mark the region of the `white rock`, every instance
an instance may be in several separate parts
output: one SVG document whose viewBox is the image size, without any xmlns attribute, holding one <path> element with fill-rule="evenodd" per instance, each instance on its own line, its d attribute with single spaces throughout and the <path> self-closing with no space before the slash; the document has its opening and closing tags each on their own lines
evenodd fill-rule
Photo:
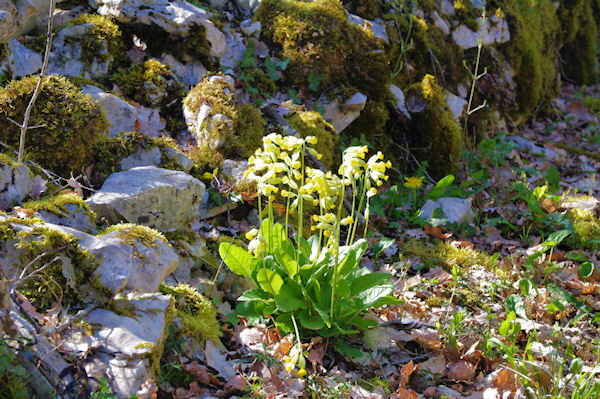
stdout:
<svg viewBox="0 0 600 399">
<path fill-rule="evenodd" d="M 479 28 L 478 32 L 474 32 L 464 25 L 459 26 L 452 34 L 453 39 L 455 43 L 464 49 L 467 49 L 477 47 L 479 38 L 483 40 L 483 45 L 501 44 L 510 41 L 510 33 L 508 23 L 506 20 L 493 15 L 492 17 L 487 19 L 485 23 L 482 23 L 482 18 L 477 18 Z"/>
<path fill-rule="evenodd" d="M 160 166 L 161 162 L 161 157 L 162 155 L 160 149 L 156 147 L 152 147 L 151 149 L 145 150 L 141 150 L 139 149 L 129 156 L 121 160 L 119 164 L 122 170 L 128 170 L 136 167 L 147 166 Z"/>
<path fill-rule="evenodd" d="M 458 121 L 462 115 L 465 107 L 469 102 L 463 98 L 459 97 L 452 93 L 446 90 L 444 93 L 444 98 L 448 105 L 456 121 Z"/>
<path fill-rule="evenodd" d="M 395 105 L 396 111 L 404 115 L 409 119 L 411 118 L 405 104 L 405 97 L 403 92 L 400 88 L 393 84 L 390 84 L 390 91 L 396 102 Z"/>
<path fill-rule="evenodd" d="M 38 54 L 22 45 L 13 37 L 11 37 L 8 42 L 9 54 L 8 58 L 11 65 L 12 74 L 13 78 L 26 76 L 35 73 L 41 69 L 42 63 L 42 59 Z"/>
<path fill-rule="evenodd" d="M 168 147 L 164 150 L 173 161 L 185 172 L 189 172 L 194 165 L 193 161 L 183 153 L 173 148 Z"/>
<path fill-rule="evenodd" d="M 47 17 L 50 0 L 0 0 L 0 42 L 6 42 L 11 37 L 17 37 L 36 29 L 41 29 L 45 28 L 47 21 Z"/>
<path fill-rule="evenodd" d="M 600 201 L 593 197 L 583 197 L 581 198 L 573 198 L 575 199 L 568 198 L 560 202 L 560 209 L 578 209 L 590 211 L 594 211 L 600 208 Z"/>
<path fill-rule="evenodd" d="M 450 33 L 450 27 L 446 21 L 442 18 L 441 17 L 437 11 L 436 10 L 433 14 L 433 18 L 435 26 L 439 28 L 446 36 Z"/>
<path fill-rule="evenodd" d="M 139 130 L 147 136 L 152 137 L 158 137 L 162 135 L 162 133 L 166 127 L 166 123 L 164 119 L 161 118 L 159 109 L 143 107 L 144 106 L 136 106 L 137 113 L 136 118 L 139 123 Z"/>
<path fill-rule="evenodd" d="M 367 20 L 363 18 L 353 14 L 349 13 L 348 17 L 348 21 L 353 24 L 358 25 L 362 27 L 371 31 L 374 36 L 382 40 L 387 43 L 389 43 L 385 25 L 379 23 L 374 21 Z"/>
<path fill-rule="evenodd" d="M 446 15 L 451 16 L 455 15 L 456 12 L 453 5 L 453 1 L 451 0 L 442 0 L 441 3 L 441 9 L 442 13 Z"/>
<path fill-rule="evenodd" d="M 135 314 L 134 318 L 128 315 L 120 315 L 106 309 L 95 309 L 84 319 L 89 323 L 100 327 L 95 331 L 93 336 L 97 339 L 103 351 L 124 356 L 128 358 L 139 358 L 150 354 L 159 345 L 163 344 L 166 325 L 166 312 L 171 300 L 170 296 L 158 293 L 146 294 L 130 293 L 122 297 L 119 302 L 130 305 Z"/>
<path fill-rule="evenodd" d="M 80 209 L 78 205 L 74 204 L 65 204 L 64 207 L 63 215 L 59 215 L 49 211 L 44 210 L 40 210 L 37 212 L 39 216 L 44 222 L 68 227 L 87 233 L 95 234 L 96 228 L 92 214 L 88 213 L 84 208 Z"/>
<path fill-rule="evenodd" d="M 183 172 L 147 166 L 133 169 L 112 174 L 104 183 L 101 189 L 88 199 L 88 203 L 99 217 L 104 217 L 115 223 L 123 220 L 133 223 L 146 225 L 162 231 L 181 228 L 193 217 L 203 197 L 205 190 L 204 183 Z"/>
<path fill-rule="evenodd" d="M 533 142 L 525 138 L 518 136 L 510 136 L 506 138 L 506 141 L 512 141 L 517 144 L 520 150 L 529 152 L 532 155 L 542 156 L 552 161 L 557 161 L 561 159 L 561 155 L 557 152 L 553 150 L 541 147 L 537 145 Z"/>
<path fill-rule="evenodd" d="M 166 64 L 179 76 L 181 83 L 185 85 L 188 88 L 197 84 L 207 72 L 207 69 L 200 62 L 195 60 L 188 55 L 184 55 L 182 63 L 169 54 L 163 54 L 161 60 L 162 63 Z"/>
<path fill-rule="evenodd" d="M 232 69 L 236 67 L 238 63 L 242 60 L 245 54 L 246 50 L 246 46 L 243 38 L 241 34 L 237 32 L 231 30 L 229 26 L 224 27 L 227 46 L 227 51 L 220 59 L 220 65 L 228 69 Z"/>
<path fill-rule="evenodd" d="M 145 382 L 153 377 L 150 367 L 149 360 L 146 358 L 124 359 L 117 357 L 112 357 L 108 362 L 106 372 L 107 379 L 110 383 L 111 387 L 117 396 L 123 398 L 128 398 L 135 394 Z"/>
<path fill-rule="evenodd" d="M 1 7 L 5 9 L 0 10 L 0 41 L 5 42 L 11 37 L 18 35 L 18 26 L 13 16 L 16 14 L 16 8 L 14 4 L 10 4 L 11 8 L 15 10 L 15 13 L 13 13 L 3 7 Z M 2 3 L 8 3 L 8 0 L 6 0 Z"/>
<path fill-rule="evenodd" d="M 220 57 L 226 53 L 227 45 L 224 34 L 209 19 L 207 11 L 181 0 L 172 1 L 164 0 L 95 0 L 99 6 L 97 12 L 101 15 L 111 15 L 121 22 L 133 22 L 161 28 L 168 34 L 186 37 L 190 34 L 190 27 L 195 26 L 204 26 L 206 34 L 206 38 L 211 45 L 210 56 Z"/>
<path fill-rule="evenodd" d="M 337 133 L 341 133 L 346 127 L 359 117 L 360 113 L 364 108 L 367 100 L 367 96 L 357 91 L 348 101 L 340 105 L 337 99 L 324 106 L 325 112 L 323 116 L 325 120 L 331 121 Z"/>
<path fill-rule="evenodd" d="M 0 160 L 0 209 L 9 209 L 14 205 L 19 204 L 30 194 L 33 188 L 33 180 L 29 174 L 29 170 L 24 164 L 17 164 L 13 165 L 3 164 Z"/>
<path fill-rule="evenodd" d="M 471 198 L 461 199 L 462 198 L 444 197 L 436 201 L 428 200 L 426 202 L 422 208 L 422 212 L 420 218 L 427 220 L 431 219 L 435 209 L 441 208 L 444 214 L 450 223 L 454 223 L 461 224 L 466 221 L 469 222 L 473 220 L 475 216 L 471 208 Z"/>
<path fill-rule="evenodd" d="M 242 9 L 247 12 L 252 13 L 254 13 L 260 4 L 261 0 L 236 0 L 237 5 Z"/>
<path fill-rule="evenodd" d="M 248 161 L 244 160 L 237 161 L 235 160 L 228 159 L 224 160 L 221 168 L 221 172 L 226 179 L 232 184 L 235 185 L 245 180 L 244 175 L 245 172 L 248 167 Z"/>
<path fill-rule="evenodd" d="M 242 21 L 240 25 L 240 30 L 241 28 L 242 32 L 248 36 L 253 36 L 257 38 L 259 37 L 261 32 L 262 26 L 260 21 L 253 22 L 252 18 Z"/>
</svg>

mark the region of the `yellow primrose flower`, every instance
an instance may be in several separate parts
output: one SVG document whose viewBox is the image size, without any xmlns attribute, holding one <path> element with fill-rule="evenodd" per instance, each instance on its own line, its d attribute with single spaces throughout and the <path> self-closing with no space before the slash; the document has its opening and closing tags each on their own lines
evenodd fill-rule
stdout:
<svg viewBox="0 0 600 399">
<path fill-rule="evenodd" d="M 306 369 L 302 368 L 297 372 L 297 375 L 300 377 L 304 377 L 307 373 Z"/>
<path fill-rule="evenodd" d="M 405 181 L 404 186 L 410 189 L 415 189 L 420 188 L 423 184 L 424 177 L 420 176 L 422 177 L 412 176 L 414 177 L 404 177 Z"/>
<path fill-rule="evenodd" d="M 245 236 L 247 240 L 251 240 L 255 238 L 258 233 L 258 230 L 255 228 L 254 228 L 247 232 Z"/>
</svg>

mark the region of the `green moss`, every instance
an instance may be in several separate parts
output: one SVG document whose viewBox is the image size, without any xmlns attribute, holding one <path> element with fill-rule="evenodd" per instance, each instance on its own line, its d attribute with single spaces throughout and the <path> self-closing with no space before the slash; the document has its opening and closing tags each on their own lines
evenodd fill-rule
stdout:
<svg viewBox="0 0 600 399">
<path fill-rule="evenodd" d="M 426 104 L 424 111 L 412 114 L 411 120 L 407 122 L 405 131 L 410 147 L 418 158 L 423 161 L 428 160 L 429 172 L 434 178 L 438 179 L 451 173 L 455 173 L 457 163 L 460 159 L 464 147 L 463 134 L 462 130 L 455 120 L 453 115 L 442 96 L 442 88 L 435 83 L 435 79 L 430 75 L 426 75 L 421 82 L 410 86 L 406 91 L 407 98 L 411 97 L 420 98 Z"/>
<path fill-rule="evenodd" d="M 354 14 L 366 19 L 371 20 L 375 19 L 378 15 L 382 8 L 383 4 L 380 0 L 343 0 L 344 6 L 348 9 Z"/>
<path fill-rule="evenodd" d="M 211 110 L 211 115 L 222 114 L 230 121 L 219 122 L 211 121 L 211 128 L 209 132 L 209 121 L 205 122 L 199 131 L 193 132 L 199 136 L 205 138 L 204 143 L 193 149 L 188 154 L 199 170 L 205 171 L 209 168 L 217 167 L 225 157 L 246 158 L 253 153 L 261 145 L 265 124 L 260 111 L 251 104 L 237 104 L 227 81 L 223 78 L 215 79 L 223 74 L 204 77 L 200 83 L 190 90 L 184 101 L 184 105 L 194 114 L 198 112 L 203 105 L 209 106 Z"/>
<path fill-rule="evenodd" d="M 481 10 L 478 9 L 472 6 L 470 0 L 454 0 L 453 6 L 456 13 L 456 19 L 468 27 L 473 31 L 476 32 L 479 30 L 479 26 L 477 22 L 477 18 L 481 16 Z"/>
<path fill-rule="evenodd" d="M 596 97 L 595 97 L 588 96 L 584 97 L 583 102 L 586 108 L 593 112 L 600 112 L 600 98 Z"/>
<path fill-rule="evenodd" d="M 140 316 L 140 312 L 138 312 L 134 302 L 124 297 L 118 296 L 108 301 L 104 308 L 111 311 L 117 315 L 129 317 L 138 320 L 136 319 Z"/>
<path fill-rule="evenodd" d="M 562 2 L 557 9 L 557 13 L 562 27 L 561 34 L 561 38 L 562 46 L 560 52 L 563 63 L 563 73 L 568 79 L 580 84 L 590 85 L 596 83 L 597 79 L 597 60 L 598 32 L 597 25 L 594 19 L 592 7 L 592 0 L 573 0 Z"/>
<path fill-rule="evenodd" d="M 28 382 L 31 378 L 25 369 L 20 364 L 15 352 L 15 349 L 11 347 L 5 339 L 0 339 L 0 364 L 2 365 L 0 368 L 0 398 L 15 399 L 28 399 L 33 397 L 27 389 Z"/>
<path fill-rule="evenodd" d="M 411 257 L 418 257 L 422 262 L 430 267 L 441 267 L 450 273 L 453 267 L 457 267 L 465 271 L 473 267 L 480 266 L 490 270 L 495 269 L 495 263 L 493 257 L 487 254 L 474 249 L 454 247 L 450 242 L 436 240 L 434 243 L 430 243 L 413 240 L 409 240 L 401 245 L 399 249 L 404 256 Z"/>
<path fill-rule="evenodd" d="M 137 243 L 141 242 L 144 246 L 156 248 L 158 239 L 170 245 L 167 239 L 162 233 L 147 226 L 133 224 L 131 223 L 120 223 L 109 227 L 97 235 L 100 236 L 105 235 L 117 231 L 117 235 L 123 244 L 129 245 L 135 248 Z"/>
<path fill-rule="evenodd" d="M 600 243 L 587 243 L 591 240 L 600 240 L 600 221 L 592 211 L 580 209 L 573 209 L 566 212 L 573 225 L 573 234 L 567 238 L 567 243 L 579 249 L 600 249 Z"/>
<path fill-rule="evenodd" d="M 66 192 L 51 196 L 47 196 L 39 200 L 35 200 L 29 201 L 23 204 L 23 208 L 30 209 L 34 211 L 44 210 L 53 213 L 58 216 L 63 217 L 67 217 L 70 212 L 66 207 L 67 204 L 75 205 L 78 207 L 77 211 L 82 210 L 82 209 L 91 216 L 94 222 L 96 219 L 96 214 L 92 211 L 87 203 L 80 197 L 74 193 L 70 192 Z"/>
<path fill-rule="evenodd" d="M 425 301 L 426 304 L 431 308 L 438 308 L 443 306 L 447 301 L 445 298 L 437 296 L 429 296 Z"/>
<path fill-rule="evenodd" d="M 87 251 L 81 249 L 75 236 L 39 225 L 34 225 L 30 231 L 21 231 L 15 234 L 15 229 L 7 225 L 11 223 L 28 224 L 33 223 L 34 219 L 24 222 L 23 218 L 17 220 L 6 218 L 0 223 L 2 235 L 9 235 L 15 240 L 21 265 L 26 265 L 39 257 L 29 270 L 30 272 L 47 264 L 51 265 L 19 286 L 19 291 L 28 298 L 37 311 L 42 313 L 52 308 L 56 302 L 60 302 L 61 306 L 73 310 L 81 309 L 89 298 L 89 292 L 83 288 L 90 285 L 94 288 L 99 288 L 97 278 L 93 274 L 98 265 L 93 255 Z"/>
<path fill-rule="evenodd" d="M 215 169 L 220 169 L 224 160 L 223 156 L 220 152 L 212 150 L 207 144 L 201 144 L 190 149 L 187 154 L 194 163 L 194 167 L 192 171 L 192 175 L 201 177 L 204 172 L 211 172 Z"/>
<path fill-rule="evenodd" d="M 290 57 L 290 63 L 285 72 L 286 78 L 297 87 L 308 84 L 308 77 L 311 73 L 323 75 L 319 90 L 326 90 L 341 86 L 354 87 L 376 100 L 384 95 L 390 73 L 388 60 L 383 47 L 383 42 L 375 37 L 369 29 L 350 23 L 341 2 L 337 0 L 319 0 L 312 2 L 285 0 L 263 0 L 254 17 L 262 23 L 262 38 L 280 49 L 281 58 Z"/>
<path fill-rule="evenodd" d="M 29 120 L 29 126 L 41 126 L 34 129 L 29 129 L 26 136 L 25 151 L 27 157 L 62 176 L 69 177 L 71 170 L 76 174 L 92 163 L 92 147 L 104 135 L 108 133 L 108 123 L 102 109 L 90 96 L 85 94 L 62 76 L 52 75 L 45 78 Z M 17 149 L 21 130 L 7 119 L 10 118 L 17 121 L 21 121 L 39 78 L 38 76 L 30 76 L 10 83 L 0 91 L 0 140 Z"/>
<path fill-rule="evenodd" d="M 77 40 L 82 48 L 82 58 L 85 60 L 97 59 L 101 61 L 106 61 L 111 56 L 115 59 L 121 59 L 124 55 L 124 46 L 121 37 L 121 32 L 118 26 L 108 17 L 95 14 L 84 14 L 70 21 L 68 26 L 87 24 L 91 25 L 91 33 L 79 38 L 71 38 L 68 40 Z M 102 53 L 105 44 L 108 51 L 107 55 Z"/>
<path fill-rule="evenodd" d="M 509 25 L 511 40 L 501 47 L 506 57 L 513 69 L 517 92 L 517 103 L 510 113 L 515 122 L 521 121 L 531 115 L 541 102 L 555 97 L 559 89 L 559 82 L 557 69 L 555 64 L 556 54 L 555 46 L 559 41 L 560 23 L 556 15 L 554 3 L 550 0 L 542 0 L 534 2 L 518 0 L 508 0 L 504 1 L 494 1 L 488 6 L 492 9 L 500 8 L 499 13 L 505 15 Z"/>
<path fill-rule="evenodd" d="M 121 170 L 120 164 L 121 160 L 131 155 L 139 150 L 148 150 L 154 147 L 160 148 L 161 154 L 161 158 L 160 167 L 175 170 L 181 170 L 181 166 L 166 152 L 170 148 L 182 152 L 181 148 L 170 138 L 166 137 L 149 137 L 140 132 L 123 132 L 114 137 L 103 137 L 95 144 L 93 150 L 94 169 L 93 174 L 98 176 L 99 180 L 103 180 L 112 173 L 117 172 Z"/>
<path fill-rule="evenodd" d="M 186 284 L 182 284 L 175 286 L 169 286 L 162 284 L 159 289 L 161 293 L 169 295 L 174 299 L 176 312 L 175 315 L 180 318 L 182 326 L 181 334 L 185 336 L 192 336 L 201 343 L 209 339 L 218 342 L 221 335 L 220 327 L 216 318 L 217 311 L 212 302 L 202 295 L 194 288 Z"/>
<path fill-rule="evenodd" d="M 555 145 L 555 146 L 562 149 L 566 150 L 568 152 L 573 154 L 584 155 L 587 157 L 600 161 L 600 154 L 596 152 L 588 151 L 569 145 L 562 142 L 558 142 L 553 144 Z"/>
<path fill-rule="evenodd" d="M 301 137 L 314 136 L 319 140 L 314 147 L 322 156 L 321 161 L 327 169 L 331 169 L 334 161 L 339 157 L 336 151 L 337 147 L 338 137 L 332 125 L 324 120 L 322 116 L 318 112 L 310 111 L 298 111 L 286 117 L 286 118 L 291 127 L 297 131 Z"/>
<path fill-rule="evenodd" d="M 126 96 L 143 105 L 151 107 L 165 107 L 174 100 L 182 98 L 184 93 L 183 85 L 177 80 L 174 74 L 168 66 L 154 59 L 146 60 L 143 64 L 136 63 L 125 69 L 120 69 L 112 75 L 112 79 Z"/>
<path fill-rule="evenodd" d="M 362 379 L 357 379 L 356 384 L 372 392 L 379 387 L 386 395 L 390 395 L 393 391 L 392 384 L 390 380 L 379 377 L 374 377 L 366 380 Z"/>
</svg>

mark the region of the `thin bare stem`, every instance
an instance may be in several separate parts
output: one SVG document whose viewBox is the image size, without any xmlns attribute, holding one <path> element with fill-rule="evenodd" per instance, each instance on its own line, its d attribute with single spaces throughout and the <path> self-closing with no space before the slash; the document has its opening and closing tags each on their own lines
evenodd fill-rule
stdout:
<svg viewBox="0 0 600 399">
<path fill-rule="evenodd" d="M 18 157 L 17 161 L 22 163 L 24 152 L 26 131 L 34 127 L 28 127 L 28 124 L 31 112 L 41 89 L 49 60 L 52 42 L 53 31 L 53 22 L 55 6 L 55 0 L 50 0 L 48 19 L 48 25 L 46 47 L 41 71 L 34 92 L 25 112 L 23 122 L 20 126 L 20 136 Z"/>
</svg>

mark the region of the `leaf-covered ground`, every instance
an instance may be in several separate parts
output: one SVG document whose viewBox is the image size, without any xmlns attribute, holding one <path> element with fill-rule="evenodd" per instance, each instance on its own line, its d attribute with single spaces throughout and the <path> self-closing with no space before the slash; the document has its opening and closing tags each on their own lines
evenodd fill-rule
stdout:
<svg viewBox="0 0 600 399">
<path fill-rule="evenodd" d="M 600 109 L 598 87 L 578 90 L 568 86 L 554 103 L 556 118 L 536 120 L 515 131 L 485 140 L 466 152 L 459 176 L 429 182 L 424 168 L 411 180 L 396 181 L 374 201 L 369 237 L 369 250 L 361 266 L 394 274 L 395 296 L 404 302 L 400 305 L 371 310 L 370 317 L 380 324 L 362 334 L 343 337 L 341 347 L 322 337 L 303 337 L 308 373 L 304 376 L 286 370 L 282 362 L 294 344 L 293 335 L 284 336 L 272 324 L 251 326 L 242 318 L 234 326 L 226 316 L 243 290 L 237 277 L 222 269 L 213 286 L 214 270 L 206 273 L 205 292 L 218 301 L 223 323 L 223 343 L 228 353 L 207 347 L 204 364 L 189 361 L 177 348 L 177 342 L 168 342 L 162 366 L 178 369 L 185 378 L 159 382 L 160 391 L 181 399 L 205 395 L 274 398 L 294 397 L 325 398 L 409 398 L 432 397 L 476 398 L 559 397 L 595 398 L 600 394 L 599 369 L 600 349 L 598 329 L 600 322 L 600 232 L 598 199 L 600 184 L 595 174 L 600 168 Z M 443 213 L 434 211 L 429 221 L 418 216 L 426 201 L 446 197 L 471 198 L 473 212 L 460 223 L 450 223 Z M 223 235 L 241 235 L 251 228 L 248 220 L 232 218 L 227 228 L 223 219 L 193 226 L 213 242 Z"/>
</svg>

